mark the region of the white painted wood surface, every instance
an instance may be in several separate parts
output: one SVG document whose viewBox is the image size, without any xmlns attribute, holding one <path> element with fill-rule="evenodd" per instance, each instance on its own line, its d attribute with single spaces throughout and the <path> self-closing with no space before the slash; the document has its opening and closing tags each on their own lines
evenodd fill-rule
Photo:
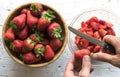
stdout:
<svg viewBox="0 0 120 77">
<path fill-rule="evenodd" d="M 72 55 L 67 45 L 65 50 L 63 54 L 60 57 L 60 58 L 53 63 L 45 67 L 39 68 L 30 68 L 24 67 L 18 64 L 11 59 L 6 52 L 3 46 L 1 38 L 2 30 L 2 26 L 4 22 L 4 21 L 8 15 L 13 9 L 22 4 L 30 2 L 38 2 L 42 3 L 47 4 L 50 6 L 51 6 L 57 10 L 62 15 L 65 20 L 67 25 L 69 25 L 72 20 L 77 14 L 82 12 L 86 10 L 86 9 L 93 8 L 101 7 L 109 10 L 113 12 L 120 17 L 120 1 L 118 0 L 0 0 L 0 35 L 0 77 L 63 77 L 65 67 L 68 60 L 71 56 Z M 93 73 L 92 71 L 91 77 L 120 77 L 120 69 L 113 66 L 107 63 L 99 62 L 94 62 L 93 64 L 94 69 L 95 69 Z"/>
</svg>

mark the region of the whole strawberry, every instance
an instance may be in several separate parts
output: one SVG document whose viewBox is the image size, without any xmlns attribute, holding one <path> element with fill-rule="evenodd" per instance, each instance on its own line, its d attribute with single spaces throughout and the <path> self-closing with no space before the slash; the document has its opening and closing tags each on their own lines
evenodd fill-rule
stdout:
<svg viewBox="0 0 120 77">
<path fill-rule="evenodd" d="M 21 10 L 21 14 L 26 14 L 27 16 L 27 13 L 28 9 L 25 9 L 25 8 Z"/>
<path fill-rule="evenodd" d="M 8 41 L 13 41 L 15 39 L 15 35 L 13 31 L 12 27 L 9 27 L 5 33 L 4 36 L 5 41 L 10 40 Z"/>
<path fill-rule="evenodd" d="M 36 27 L 36 25 L 38 22 L 38 18 L 34 16 L 29 12 L 31 11 L 27 11 L 27 24 L 30 29 L 32 29 L 35 25 Z"/>
<path fill-rule="evenodd" d="M 10 22 L 10 26 L 14 27 L 12 28 L 16 30 L 19 29 L 23 29 L 26 23 L 26 14 L 21 14 L 17 16 L 13 18 L 14 19 Z"/>
<path fill-rule="evenodd" d="M 47 61 L 53 59 L 55 55 L 54 51 L 53 50 L 50 46 L 51 45 L 46 45 L 46 49 L 44 53 L 44 57 L 46 61 L 47 59 Z"/>
<path fill-rule="evenodd" d="M 58 38 L 62 40 L 63 39 L 62 34 L 62 29 L 59 23 L 55 22 L 54 22 L 50 24 L 48 28 L 48 35 L 52 38 Z"/>
<path fill-rule="evenodd" d="M 50 45 L 54 51 L 56 51 L 61 48 L 62 44 L 62 41 L 56 38 L 50 40 Z"/>
<path fill-rule="evenodd" d="M 27 38 L 28 36 L 28 27 L 26 26 L 21 30 L 14 31 L 16 32 L 14 33 L 18 36 L 17 37 L 23 40 Z"/>
<path fill-rule="evenodd" d="M 43 56 L 44 56 L 45 47 L 41 44 L 37 44 L 34 48 L 34 52 L 36 56 L 36 57 Z"/>
<path fill-rule="evenodd" d="M 31 14 L 38 17 L 41 16 L 42 10 L 43 12 L 43 8 L 42 4 L 38 3 L 32 3 L 30 7 Z"/>
<path fill-rule="evenodd" d="M 45 31 L 45 30 L 49 25 L 54 18 L 55 18 L 54 13 L 53 11 L 49 10 L 43 12 L 41 17 L 38 21 L 38 30 L 41 31 Z"/>
<path fill-rule="evenodd" d="M 32 40 L 29 38 L 28 38 L 24 40 L 23 43 L 23 47 L 22 52 L 25 53 L 31 51 L 34 47 L 36 43 Z"/>
<path fill-rule="evenodd" d="M 24 42 L 18 39 L 17 39 L 13 41 L 14 42 L 10 44 L 9 48 L 13 51 L 14 51 L 19 54 L 22 52 L 23 43 Z"/>
<path fill-rule="evenodd" d="M 27 52 L 29 53 L 25 53 L 23 56 L 23 60 L 26 64 L 30 64 L 38 62 L 41 60 L 41 57 L 37 57 L 31 52 Z"/>
</svg>

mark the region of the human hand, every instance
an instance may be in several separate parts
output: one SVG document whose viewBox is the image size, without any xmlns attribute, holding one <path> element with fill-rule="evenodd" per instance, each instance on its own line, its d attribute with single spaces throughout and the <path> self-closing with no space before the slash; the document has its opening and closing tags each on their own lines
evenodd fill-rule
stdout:
<svg viewBox="0 0 120 77">
<path fill-rule="evenodd" d="M 116 51 L 116 54 L 110 54 L 101 52 L 95 53 L 94 54 L 92 57 L 94 59 L 103 61 L 111 63 L 111 64 L 120 68 L 120 38 L 118 37 L 117 37 L 110 35 L 106 35 L 103 39 L 103 41 L 107 42 L 112 45 L 113 45 Z"/>
<path fill-rule="evenodd" d="M 90 57 L 87 55 L 85 55 L 82 60 L 83 61 L 77 60 L 75 59 L 74 56 L 71 57 L 66 66 L 65 72 L 64 73 L 64 77 L 90 77 L 90 73 L 92 69 L 91 70 L 91 66 Z"/>
</svg>

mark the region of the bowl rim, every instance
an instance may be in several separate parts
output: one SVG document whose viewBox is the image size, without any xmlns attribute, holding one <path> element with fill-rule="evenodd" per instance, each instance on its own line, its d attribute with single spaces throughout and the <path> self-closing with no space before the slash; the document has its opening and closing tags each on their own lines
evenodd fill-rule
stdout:
<svg viewBox="0 0 120 77">
<path fill-rule="evenodd" d="M 32 2 L 24 4 L 23 4 L 17 7 L 12 11 L 11 12 L 7 17 L 3 25 L 2 30 L 2 40 L 3 46 L 5 49 L 6 52 L 7 50 L 8 55 L 17 63 L 24 66 L 31 67 L 40 67 L 47 66 L 47 65 L 52 63 L 57 60 L 60 56 L 60 54 L 61 56 L 67 44 L 68 38 L 68 31 L 65 21 L 59 12 L 55 11 L 57 10 L 52 7 L 46 4 L 42 3 L 40 3 L 44 6 L 48 7 L 54 11 L 56 12 L 56 13 L 60 18 L 63 24 L 65 35 L 64 33 L 65 38 L 64 36 L 64 41 L 62 47 L 59 52 L 59 54 L 57 53 L 55 57 L 51 60 L 47 62 L 40 64 L 26 64 L 17 58 L 13 55 L 12 56 L 11 52 L 5 44 L 4 38 L 5 28 L 8 21 L 11 16 L 16 10 L 22 8 L 20 7 L 24 7 L 30 5 L 32 3 L 37 3 L 36 2 Z"/>
</svg>

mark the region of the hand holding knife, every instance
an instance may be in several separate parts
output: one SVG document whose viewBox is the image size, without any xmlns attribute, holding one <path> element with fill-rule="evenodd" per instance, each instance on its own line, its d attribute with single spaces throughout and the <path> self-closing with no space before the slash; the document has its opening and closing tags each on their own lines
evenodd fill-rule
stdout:
<svg viewBox="0 0 120 77">
<path fill-rule="evenodd" d="M 74 33 L 75 34 L 83 38 L 96 45 L 98 45 L 102 47 L 102 49 L 106 50 L 110 50 L 114 55 L 115 53 L 115 49 L 112 45 L 105 42 L 99 40 L 95 38 L 81 32 L 69 26 L 68 25 L 68 29 Z"/>
</svg>

